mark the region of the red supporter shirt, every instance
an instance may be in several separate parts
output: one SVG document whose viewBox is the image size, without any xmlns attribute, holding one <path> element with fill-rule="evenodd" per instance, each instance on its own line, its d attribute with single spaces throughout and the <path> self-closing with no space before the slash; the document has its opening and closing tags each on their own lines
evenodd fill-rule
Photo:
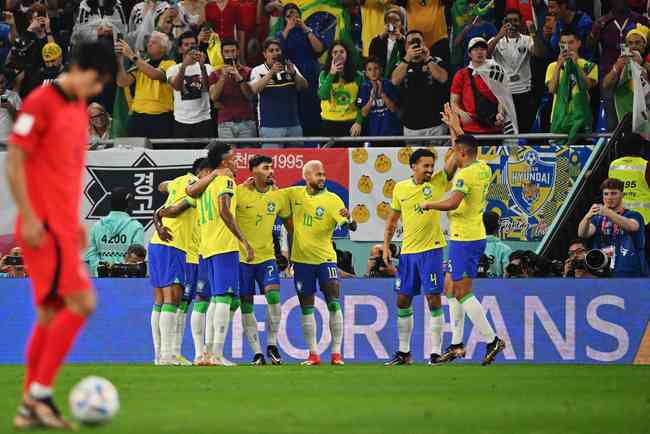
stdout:
<svg viewBox="0 0 650 434">
<path fill-rule="evenodd" d="M 231 38 L 237 39 L 235 32 L 235 27 L 241 30 L 239 5 L 237 1 L 233 0 L 228 0 L 224 9 L 220 9 L 217 3 L 208 3 L 205 7 L 205 13 L 206 21 L 210 22 L 213 26 L 213 30 L 219 35 L 220 39 Z"/>
<path fill-rule="evenodd" d="M 220 107 L 218 113 L 218 123 L 231 122 L 237 122 L 254 120 L 255 116 L 252 103 L 244 96 L 239 85 L 234 80 L 226 79 L 222 92 L 219 99 Z M 250 78 L 251 68 L 244 66 L 239 66 L 239 72 L 243 79 L 248 82 Z M 219 79 L 221 75 L 221 70 L 217 70 L 210 75 L 209 80 L 210 85 L 216 83 Z"/>
<path fill-rule="evenodd" d="M 473 70 L 469 66 L 457 71 L 453 78 L 451 88 L 451 93 L 460 96 L 460 105 L 463 110 L 471 114 L 473 118 L 471 122 L 462 124 L 463 130 L 468 133 L 483 133 L 502 132 L 499 128 L 488 129 L 482 126 L 475 120 L 476 114 L 476 105 L 472 88 L 470 76 Z M 478 91 L 485 97 L 496 104 L 498 104 L 498 100 L 491 91 L 480 76 L 476 75 L 475 81 Z"/>
<path fill-rule="evenodd" d="M 19 146 L 27 155 L 25 163 L 25 174 L 27 182 L 27 191 L 31 205 L 39 218 L 60 238 L 69 239 L 77 239 L 79 235 L 79 219 L 83 172 L 85 164 L 85 156 L 88 145 L 88 129 L 89 119 L 84 101 L 70 100 L 57 85 L 46 85 L 32 92 L 25 100 L 8 141 L 12 144 Z M 22 221 L 19 215 L 18 224 Z"/>
</svg>

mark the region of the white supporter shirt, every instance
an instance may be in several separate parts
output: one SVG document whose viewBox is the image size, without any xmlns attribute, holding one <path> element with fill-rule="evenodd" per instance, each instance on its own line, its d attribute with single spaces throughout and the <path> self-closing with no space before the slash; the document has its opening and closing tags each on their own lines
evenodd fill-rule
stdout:
<svg viewBox="0 0 650 434">
<path fill-rule="evenodd" d="M 11 132 L 13 125 L 13 121 L 10 114 L 8 110 L 4 108 L 0 108 L 0 140 L 6 141 Z M 8 101 L 15 107 L 17 111 L 21 109 L 21 99 L 19 95 L 15 92 L 7 89 L 3 95 L 7 97 Z"/>
<path fill-rule="evenodd" d="M 510 88 L 513 94 L 521 94 L 531 91 L 531 57 L 534 41 L 530 36 L 521 34 L 516 38 L 503 37 L 497 44 L 493 53 L 493 58 L 505 71 L 509 80 Z"/>
<path fill-rule="evenodd" d="M 202 91 L 202 78 L 199 63 L 197 62 L 185 69 L 184 80 L 184 86 L 182 91 L 173 90 L 174 102 L 174 119 L 179 123 L 192 125 L 207 120 L 211 119 L 209 95 L 208 91 Z M 180 71 L 181 64 L 176 64 L 168 69 L 166 73 L 169 84 Z M 211 65 L 205 64 L 206 71 L 208 78 L 214 70 Z"/>
</svg>

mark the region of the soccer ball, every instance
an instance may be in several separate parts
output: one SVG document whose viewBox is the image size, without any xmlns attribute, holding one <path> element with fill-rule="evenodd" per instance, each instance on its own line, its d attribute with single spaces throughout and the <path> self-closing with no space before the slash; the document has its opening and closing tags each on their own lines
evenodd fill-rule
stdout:
<svg viewBox="0 0 650 434">
<path fill-rule="evenodd" d="M 71 391 L 69 397 L 69 404 L 73 417 L 84 424 L 102 424 L 111 420 L 119 410 L 120 405 L 117 391 L 113 384 L 105 378 L 94 376 L 83 378 Z"/>
</svg>

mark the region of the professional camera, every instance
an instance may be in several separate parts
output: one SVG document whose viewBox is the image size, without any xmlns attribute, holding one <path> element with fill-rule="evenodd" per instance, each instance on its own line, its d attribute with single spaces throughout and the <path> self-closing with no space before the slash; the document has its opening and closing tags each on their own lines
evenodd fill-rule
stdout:
<svg viewBox="0 0 650 434">
<path fill-rule="evenodd" d="M 99 262 L 97 269 L 98 277 L 103 278 L 142 278 L 147 276 L 147 263 L 143 262 L 130 264 L 120 263 L 111 264 L 106 262 Z"/>
<path fill-rule="evenodd" d="M 561 277 L 563 274 L 563 262 L 556 260 L 550 260 L 538 255 L 531 251 L 520 251 L 513 252 L 510 256 L 510 262 L 506 268 L 506 272 L 510 278 L 525 277 Z"/>
<path fill-rule="evenodd" d="M 479 259 L 477 270 L 477 278 L 485 278 L 490 277 L 488 273 L 490 267 L 494 262 L 494 257 L 488 256 L 484 254 Z"/>
<path fill-rule="evenodd" d="M 597 249 L 593 249 L 588 252 L 587 253 L 584 261 L 586 270 L 592 274 L 598 277 L 606 277 L 610 274 L 611 270 L 611 257 L 601 250 Z"/>
</svg>

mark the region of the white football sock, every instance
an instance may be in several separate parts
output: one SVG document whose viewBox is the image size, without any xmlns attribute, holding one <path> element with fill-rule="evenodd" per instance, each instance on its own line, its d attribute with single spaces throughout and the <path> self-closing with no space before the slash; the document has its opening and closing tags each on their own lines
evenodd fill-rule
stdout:
<svg viewBox="0 0 650 434">
<path fill-rule="evenodd" d="M 214 317 L 214 337 L 213 352 L 215 357 L 219 358 L 223 357 L 225 340 L 230 322 L 230 304 L 224 303 L 216 303 Z"/>
<path fill-rule="evenodd" d="M 205 345 L 206 351 L 211 353 L 213 349 L 214 341 L 214 318 L 216 306 L 216 302 L 210 302 L 209 305 L 206 316 L 206 330 Z"/>
<path fill-rule="evenodd" d="M 261 347 L 258 334 L 257 323 L 254 313 L 242 313 L 241 317 L 244 333 L 251 348 L 254 354 L 261 353 Z"/>
<path fill-rule="evenodd" d="M 343 333 L 343 317 L 341 309 L 340 308 L 334 312 L 329 311 L 330 316 L 329 323 L 331 335 L 332 336 L 331 351 L 333 353 L 341 353 L 341 349 Z"/>
<path fill-rule="evenodd" d="M 205 351 L 205 346 L 204 341 L 205 337 L 206 317 L 206 313 L 200 312 L 196 310 L 196 304 L 192 311 L 191 318 L 191 327 L 193 340 L 194 344 L 195 354 L 195 359 L 199 358 Z"/>
<path fill-rule="evenodd" d="M 154 308 L 152 309 L 150 321 L 151 326 L 152 338 L 154 346 L 155 358 L 157 361 L 160 357 L 161 343 L 160 321 L 161 309 L 161 305 L 154 305 Z"/>
<path fill-rule="evenodd" d="M 266 328 L 267 340 L 267 345 L 273 346 L 277 346 L 277 336 L 281 319 L 281 306 L 278 302 L 277 304 L 267 304 L 265 324 Z"/>
<path fill-rule="evenodd" d="M 313 312 L 301 315 L 301 324 L 305 341 L 307 345 L 310 352 L 315 354 L 317 353 L 316 334 L 316 324 L 315 317 Z"/>
<path fill-rule="evenodd" d="M 473 294 L 467 294 L 461 303 L 463 309 L 467 314 L 467 315 L 472 322 L 478 329 L 488 343 L 493 341 L 495 337 L 495 332 L 487 320 L 484 310 L 482 306 Z"/>
<path fill-rule="evenodd" d="M 173 355 L 174 338 L 176 327 L 176 305 L 164 304 L 160 316 L 161 347 L 160 358 L 166 360 L 170 359 Z"/>
<path fill-rule="evenodd" d="M 442 338 L 443 324 L 444 322 L 441 308 L 432 311 L 431 324 L 431 331 L 432 335 L 431 342 L 431 353 L 441 355 L 442 345 Z"/>
<path fill-rule="evenodd" d="M 403 353 L 410 353 L 410 348 L 411 340 L 413 329 L 413 323 L 414 325 L 412 310 L 410 315 L 398 316 L 397 321 L 399 340 L 399 351 Z"/>
<path fill-rule="evenodd" d="M 180 307 L 177 316 L 177 331 L 175 345 L 175 354 L 180 355 L 182 354 L 182 346 L 186 324 L 187 312 L 184 312 Z"/>
<path fill-rule="evenodd" d="M 452 339 L 451 344 L 456 345 L 463 343 L 464 328 L 465 318 L 465 313 L 463 307 L 459 301 L 455 297 L 447 298 L 449 308 L 450 320 L 452 332 Z"/>
</svg>

